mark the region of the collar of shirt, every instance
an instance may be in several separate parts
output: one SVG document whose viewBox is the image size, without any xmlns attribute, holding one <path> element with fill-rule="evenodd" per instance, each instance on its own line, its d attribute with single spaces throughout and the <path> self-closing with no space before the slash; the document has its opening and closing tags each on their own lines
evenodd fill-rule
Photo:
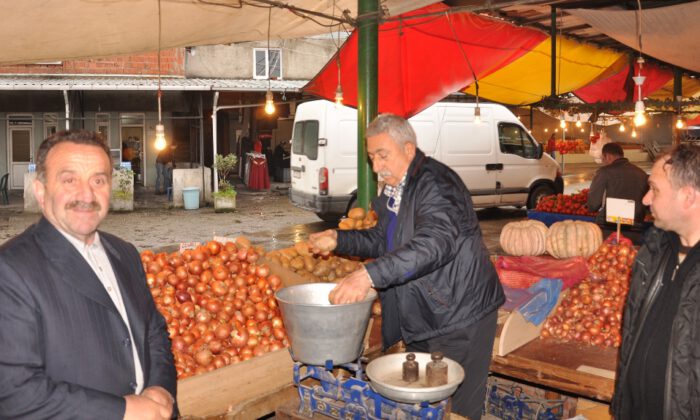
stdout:
<svg viewBox="0 0 700 420">
<path fill-rule="evenodd" d="M 85 255 L 88 249 L 97 250 L 104 252 L 104 249 L 101 243 L 100 237 L 98 232 L 95 232 L 94 237 L 92 244 L 88 244 L 80 240 L 58 228 L 56 229 L 78 250 L 81 255 Z"/>
<path fill-rule="evenodd" d="M 405 186 L 406 182 L 407 174 L 404 175 L 399 183 L 396 187 L 389 185 L 385 185 L 384 190 L 384 195 L 390 198 L 387 202 L 387 209 L 391 211 L 396 214 L 398 214 L 400 207 L 401 200 Z"/>
</svg>

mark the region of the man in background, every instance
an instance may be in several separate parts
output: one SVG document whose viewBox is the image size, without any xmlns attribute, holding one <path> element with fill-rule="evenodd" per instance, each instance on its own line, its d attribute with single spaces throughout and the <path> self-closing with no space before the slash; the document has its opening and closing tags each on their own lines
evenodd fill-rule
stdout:
<svg viewBox="0 0 700 420">
<path fill-rule="evenodd" d="M 590 186 L 587 205 L 589 211 L 599 211 L 596 221 L 606 233 L 616 230 L 616 225 L 606 222 L 606 213 L 605 202 L 606 198 L 617 198 L 635 201 L 635 224 L 640 225 L 644 220 L 647 210 L 643 202 L 643 198 L 648 189 L 646 172 L 625 158 L 623 148 L 617 143 L 612 142 L 604 145 L 602 149 L 602 162 L 604 166 L 597 171 Z"/>
<path fill-rule="evenodd" d="M 134 246 L 98 229 L 109 208 L 112 168 L 109 149 L 98 132 L 58 132 L 44 141 L 37 152 L 37 178 L 34 184 L 34 192 L 43 214 L 37 223 L 0 247 L 0 419 L 166 419 L 178 413 L 174 405 L 176 394 L 176 373 L 165 321 L 156 308 L 147 285 L 139 254 Z"/>
<path fill-rule="evenodd" d="M 379 291 L 382 308 L 382 331 L 383 347 L 388 348 L 402 339 L 411 352 L 441 352 L 464 367 L 465 378 L 452 397 L 452 412 L 477 420 L 481 416 L 497 321 L 497 310 L 505 300 L 503 291 L 485 246 L 469 192 L 460 177 L 450 168 L 424 154 L 417 146 L 415 132 L 407 120 L 391 114 L 381 114 L 366 128 L 367 148 L 373 169 L 385 183 L 383 193 L 373 201 L 372 207 L 378 211 L 379 221 L 373 229 L 358 231 L 342 231 L 330 230 L 310 235 L 310 243 L 315 252 L 324 253 L 333 250 L 339 254 L 375 258 L 361 269 L 342 279 L 331 293 L 330 300 L 335 304 L 352 303 L 364 299 L 371 287 Z"/>
<path fill-rule="evenodd" d="M 697 419 L 700 414 L 700 234 L 700 146 L 680 145 L 654 163 L 649 180 L 650 189 L 644 197 L 644 203 L 650 206 L 655 225 L 645 233 L 644 242 L 635 259 L 629 291 L 623 317 L 622 342 L 617 370 L 615 389 L 611 409 L 616 419 L 658 420 Z"/>
<path fill-rule="evenodd" d="M 156 160 L 156 167 L 157 171 L 156 175 L 155 192 L 158 195 L 166 193 L 168 188 L 172 186 L 172 173 L 175 163 L 175 150 L 177 147 L 173 142 L 171 144 L 158 153 Z M 162 190 L 160 187 L 162 184 Z"/>
</svg>

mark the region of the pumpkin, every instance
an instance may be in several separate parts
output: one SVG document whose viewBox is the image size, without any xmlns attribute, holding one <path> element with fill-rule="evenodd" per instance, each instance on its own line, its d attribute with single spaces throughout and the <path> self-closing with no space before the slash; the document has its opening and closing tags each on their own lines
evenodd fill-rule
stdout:
<svg viewBox="0 0 700 420">
<path fill-rule="evenodd" d="M 507 254 L 515 256 L 535 256 L 544 254 L 546 249 L 545 246 L 548 229 L 544 223 L 536 220 L 527 220 L 507 223 L 503 228 L 500 235 L 500 243 L 501 247 Z"/>
<path fill-rule="evenodd" d="M 556 258 L 566 258 L 578 256 L 587 257 L 593 254 L 602 243 L 602 232 L 598 225 L 590 222 L 568 220 L 552 224 L 549 229 L 546 242 L 546 249 L 549 254 Z"/>
</svg>

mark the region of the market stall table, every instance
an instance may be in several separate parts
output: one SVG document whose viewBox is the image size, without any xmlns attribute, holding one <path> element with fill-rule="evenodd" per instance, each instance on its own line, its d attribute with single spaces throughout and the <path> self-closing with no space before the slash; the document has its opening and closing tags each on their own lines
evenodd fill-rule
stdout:
<svg viewBox="0 0 700 420">
<path fill-rule="evenodd" d="M 505 356 L 494 355 L 491 365 L 491 372 L 535 384 L 540 385 L 584 397 L 609 402 L 612 398 L 614 387 L 614 373 L 616 368 L 618 348 L 604 348 L 581 344 L 557 342 L 550 340 L 543 340 L 538 338 Z"/>
</svg>

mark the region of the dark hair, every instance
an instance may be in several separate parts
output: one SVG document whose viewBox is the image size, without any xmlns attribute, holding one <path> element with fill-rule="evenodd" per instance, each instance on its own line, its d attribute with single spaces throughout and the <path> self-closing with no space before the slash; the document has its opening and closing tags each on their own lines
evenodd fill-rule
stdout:
<svg viewBox="0 0 700 420">
<path fill-rule="evenodd" d="M 696 190 L 700 191 L 700 145 L 680 144 L 672 149 L 669 153 L 660 158 L 665 159 L 664 166 L 669 166 L 669 179 L 673 187 L 677 189 L 686 186 L 690 186 Z"/>
<path fill-rule="evenodd" d="M 614 142 L 610 142 L 610 143 L 605 144 L 602 149 L 602 154 L 607 154 L 615 156 L 623 157 L 624 156 L 624 152 L 622 148 L 619 144 Z"/>
<path fill-rule="evenodd" d="M 111 168 L 112 163 L 112 159 L 109 147 L 105 139 L 101 133 L 83 130 L 78 131 L 61 131 L 54 134 L 45 139 L 38 148 L 36 159 L 36 169 L 37 177 L 40 181 L 45 182 L 46 165 L 46 161 L 49 151 L 58 144 L 66 142 L 77 144 L 82 144 L 95 146 L 101 148 L 106 154 L 109 160 Z"/>
</svg>

